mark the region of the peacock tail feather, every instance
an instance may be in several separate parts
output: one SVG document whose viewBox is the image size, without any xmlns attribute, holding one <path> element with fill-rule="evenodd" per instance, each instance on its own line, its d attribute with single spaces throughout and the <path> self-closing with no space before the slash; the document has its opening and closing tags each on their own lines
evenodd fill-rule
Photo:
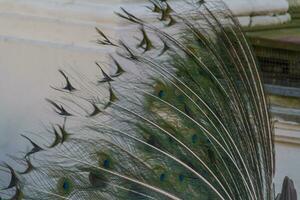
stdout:
<svg viewBox="0 0 300 200">
<path fill-rule="evenodd" d="M 222 1 L 184 1 L 179 4 L 163 0 L 150 0 L 151 21 L 134 15 L 123 9 L 117 15 L 131 23 L 136 30 L 129 39 L 114 40 L 98 29 L 99 39 L 96 43 L 117 49 L 115 54 L 109 55 L 112 64 L 107 71 L 105 64 L 97 63 L 101 79 L 91 80 L 79 75 L 71 78 L 67 72 L 59 71 L 67 84 L 61 88 L 54 87 L 63 97 L 58 100 L 47 100 L 60 117 L 64 119 L 63 124 L 53 124 L 45 132 L 44 139 L 24 136 L 33 147 L 20 158 L 12 157 L 16 165 L 2 164 L 0 169 L 8 173 L 11 179 L 8 187 L 3 187 L 0 194 L 3 198 L 15 200 L 28 199 L 32 200 L 63 199 L 195 199 L 210 200 L 214 199 L 231 200 L 237 199 L 250 200 L 274 199 L 273 191 L 274 159 L 274 138 L 269 115 L 268 105 L 255 56 L 237 20 Z"/>
</svg>

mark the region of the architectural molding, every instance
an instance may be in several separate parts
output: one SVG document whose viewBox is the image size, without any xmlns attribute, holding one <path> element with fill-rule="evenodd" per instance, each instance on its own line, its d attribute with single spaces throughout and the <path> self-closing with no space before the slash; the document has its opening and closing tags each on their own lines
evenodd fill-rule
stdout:
<svg viewBox="0 0 300 200">
<path fill-rule="evenodd" d="M 295 145 L 300 146 L 300 124 L 296 123 L 289 122 L 283 121 L 278 121 L 274 123 L 275 133 L 275 142 L 283 143 L 291 145 Z"/>
</svg>

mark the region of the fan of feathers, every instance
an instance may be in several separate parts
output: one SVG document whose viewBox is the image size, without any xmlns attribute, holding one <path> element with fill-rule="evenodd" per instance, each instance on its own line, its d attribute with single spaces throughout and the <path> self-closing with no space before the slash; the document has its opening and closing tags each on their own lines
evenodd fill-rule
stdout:
<svg viewBox="0 0 300 200">
<path fill-rule="evenodd" d="M 149 13 L 139 17 L 122 8 L 117 14 L 131 29 L 126 37 L 114 38 L 97 29 L 99 36 L 97 43 L 115 51 L 106 57 L 111 61 L 94 63 L 99 67 L 99 79 L 89 79 L 80 75 L 72 76 L 66 71 L 58 70 L 65 84 L 63 88 L 52 86 L 63 97 L 47 100 L 62 120 L 62 124 L 52 124 L 38 137 L 31 135 L 23 136 L 32 146 L 29 151 L 21 155 L 11 156 L 11 162 L 1 164 L 0 170 L 7 173 L 10 178 L 9 182 L 2 180 L 0 186 L 2 199 L 20 200 L 87 199 L 158 199 L 251 200 L 274 199 L 273 183 L 274 169 L 274 137 L 269 115 L 268 105 L 255 56 L 237 20 L 223 2 L 218 0 L 198 1 L 191 0 L 181 1 L 151 0 L 147 9 Z"/>
</svg>

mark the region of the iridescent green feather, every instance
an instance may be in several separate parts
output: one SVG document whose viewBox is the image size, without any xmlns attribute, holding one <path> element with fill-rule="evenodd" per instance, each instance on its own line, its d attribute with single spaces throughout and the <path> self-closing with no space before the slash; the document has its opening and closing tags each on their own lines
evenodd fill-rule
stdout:
<svg viewBox="0 0 300 200">
<path fill-rule="evenodd" d="M 60 111 L 59 113 L 64 119 L 63 125 L 56 125 L 51 134 L 51 141 L 42 141 L 37 152 L 37 143 L 26 157 L 30 157 L 31 170 L 21 175 L 16 170 L 9 173 L 16 175 L 12 185 L 19 192 L 18 199 L 165 199 L 201 199 L 205 200 L 218 199 L 269 200 L 273 199 L 274 144 L 267 103 L 256 60 L 238 23 L 224 4 L 220 1 L 181 3 L 180 8 L 187 8 L 187 12 L 168 2 L 159 0 L 152 0 L 154 14 L 160 25 L 148 23 L 146 19 L 140 19 L 124 9 L 117 15 L 137 26 L 142 31 L 142 37 L 138 45 L 125 41 L 116 42 L 97 28 L 99 35 L 98 44 L 113 46 L 118 49 L 116 55 L 110 56 L 114 73 L 104 72 L 101 67 L 99 74 L 103 75 L 102 81 L 96 80 L 72 79 L 63 74 L 69 86 L 57 90 L 61 91 L 72 88 L 63 99 L 70 111 L 51 100 L 47 100 Z M 77 82 L 76 89 L 71 85 Z M 23 167 L 27 163 L 20 162 Z"/>
</svg>

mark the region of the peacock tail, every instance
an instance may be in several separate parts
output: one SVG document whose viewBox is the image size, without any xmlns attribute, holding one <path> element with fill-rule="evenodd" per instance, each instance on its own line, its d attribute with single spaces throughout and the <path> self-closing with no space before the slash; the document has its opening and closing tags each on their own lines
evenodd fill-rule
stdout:
<svg viewBox="0 0 300 200">
<path fill-rule="evenodd" d="M 98 29 L 99 37 L 97 43 L 117 50 L 109 56 L 111 63 L 98 63 L 100 79 L 92 80 L 79 74 L 72 76 L 63 70 L 59 70 L 66 84 L 63 88 L 53 87 L 62 97 L 55 99 L 47 99 L 55 111 L 64 121 L 60 124 L 53 124 L 37 136 L 23 136 L 33 147 L 19 157 L 11 157 L 14 164 L 3 163 L 0 169 L 8 174 L 10 178 L 8 185 L 2 180 L 0 196 L 4 199 L 18 200 L 25 199 L 35 200 L 72 199 L 198 199 L 204 200 L 227 199 L 255 200 L 274 199 L 273 188 L 274 164 L 274 137 L 270 120 L 268 104 L 260 76 L 260 70 L 252 50 L 238 22 L 223 2 L 215 0 L 205 1 L 187 1 L 176 3 L 163 0 L 151 0 L 150 13 L 146 16 L 138 17 L 123 8 L 117 15 L 131 24 L 130 28 L 135 28 L 130 37 L 115 40 Z"/>
</svg>

